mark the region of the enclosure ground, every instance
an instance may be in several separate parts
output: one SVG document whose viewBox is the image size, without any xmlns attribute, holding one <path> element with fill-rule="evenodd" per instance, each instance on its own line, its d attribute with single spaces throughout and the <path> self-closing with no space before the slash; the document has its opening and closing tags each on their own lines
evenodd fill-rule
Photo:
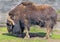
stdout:
<svg viewBox="0 0 60 42">
<path fill-rule="evenodd" d="M 47 39 L 44 38 L 46 33 L 46 30 L 42 28 L 42 29 L 36 26 L 32 27 L 31 26 L 30 33 L 31 38 L 27 39 L 25 39 L 21 37 L 17 36 L 19 37 L 15 36 L 14 36 L 10 34 L 7 32 L 7 28 L 5 27 L 0 27 L 0 42 L 60 42 L 60 31 L 56 30 L 53 31 L 53 36 L 52 34 L 51 38 Z"/>
</svg>

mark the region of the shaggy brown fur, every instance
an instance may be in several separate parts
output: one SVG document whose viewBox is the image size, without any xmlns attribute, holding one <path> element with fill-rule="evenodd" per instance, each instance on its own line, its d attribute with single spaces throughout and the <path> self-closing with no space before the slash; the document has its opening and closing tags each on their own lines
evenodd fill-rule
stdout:
<svg viewBox="0 0 60 42">
<path fill-rule="evenodd" d="M 15 19 L 14 21 L 15 21 L 15 23 L 18 21 L 20 22 L 20 27 L 21 27 L 21 29 L 23 30 L 24 27 L 26 29 L 26 36 L 29 37 L 29 32 L 28 32 L 31 25 L 38 25 L 42 27 L 46 27 L 47 30 L 46 38 L 48 38 L 49 37 L 50 33 L 52 30 L 55 24 L 56 24 L 57 14 L 56 13 L 56 11 L 51 6 L 48 5 L 39 5 L 39 6 L 36 6 L 37 5 L 31 2 L 22 2 L 21 4 L 18 5 L 8 13 L 16 17 L 14 18 Z M 43 26 L 42 26 L 43 25 Z"/>
</svg>

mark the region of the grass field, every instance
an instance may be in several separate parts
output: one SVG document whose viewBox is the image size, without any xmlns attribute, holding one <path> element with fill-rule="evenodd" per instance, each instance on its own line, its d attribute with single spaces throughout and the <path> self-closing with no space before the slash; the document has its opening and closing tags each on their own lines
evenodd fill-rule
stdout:
<svg viewBox="0 0 60 42">
<path fill-rule="evenodd" d="M 25 39 L 20 37 L 12 36 L 11 34 L 9 35 L 7 31 L 7 28 L 5 27 L 0 27 L 0 42 L 53 42 L 51 41 L 56 42 L 54 41 L 59 42 L 60 42 L 60 34 L 59 33 L 57 34 L 56 32 L 60 32 L 60 31 L 55 30 L 54 32 L 53 30 L 53 34 L 49 40 L 48 38 L 48 40 L 41 37 L 38 37 L 41 36 L 45 36 L 46 32 L 45 34 L 46 31 L 37 27 L 31 27 L 30 34 L 31 32 L 34 36 L 35 32 L 38 36 L 39 34 L 39 36 L 31 37 L 33 38 Z"/>
</svg>

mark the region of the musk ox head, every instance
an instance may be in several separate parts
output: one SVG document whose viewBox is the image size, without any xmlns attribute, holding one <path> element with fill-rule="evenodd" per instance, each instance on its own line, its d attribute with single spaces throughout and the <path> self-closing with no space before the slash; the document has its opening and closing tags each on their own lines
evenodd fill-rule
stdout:
<svg viewBox="0 0 60 42">
<path fill-rule="evenodd" d="M 14 16 L 10 15 L 9 15 L 7 19 L 7 24 L 6 22 L 7 28 L 7 29 L 9 33 L 13 31 L 14 25 L 14 21 L 12 17 Z"/>
<path fill-rule="evenodd" d="M 7 29 L 9 33 L 13 31 L 13 27 L 15 26 L 9 23 L 6 23 L 7 27 Z"/>
</svg>

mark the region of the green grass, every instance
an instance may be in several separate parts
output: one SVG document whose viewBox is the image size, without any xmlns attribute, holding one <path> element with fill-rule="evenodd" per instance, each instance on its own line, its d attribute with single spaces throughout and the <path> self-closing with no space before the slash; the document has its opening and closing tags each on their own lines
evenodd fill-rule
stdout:
<svg viewBox="0 0 60 42">
<path fill-rule="evenodd" d="M 56 35 L 58 34 L 53 34 L 51 38 L 56 39 L 60 39 L 60 34 Z"/>
<path fill-rule="evenodd" d="M 60 10 L 57 10 L 57 13 L 60 13 Z"/>
<path fill-rule="evenodd" d="M 7 33 L 7 28 L 6 27 L 0 27 L 0 42 L 47 42 L 47 40 L 42 38 L 42 40 L 40 39 L 40 37 L 33 37 L 28 39 L 24 39 L 24 38 L 16 37 L 16 36 L 13 36 L 10 34 Z M 46 33 L 45 32 L 43 29 L 41 29 L 35 26 L 34 27 L 31 27 L 30 33 L 38 33 L 38 35 L 45 36 Z M 60 34 L 59 35 L 58 34 L 55 34 L 53 33 L 52 37 L 51 37 L 52 39 L 60 39 Z M 55 31 L 54 31 L 55 32 Z"/>
</svg>

